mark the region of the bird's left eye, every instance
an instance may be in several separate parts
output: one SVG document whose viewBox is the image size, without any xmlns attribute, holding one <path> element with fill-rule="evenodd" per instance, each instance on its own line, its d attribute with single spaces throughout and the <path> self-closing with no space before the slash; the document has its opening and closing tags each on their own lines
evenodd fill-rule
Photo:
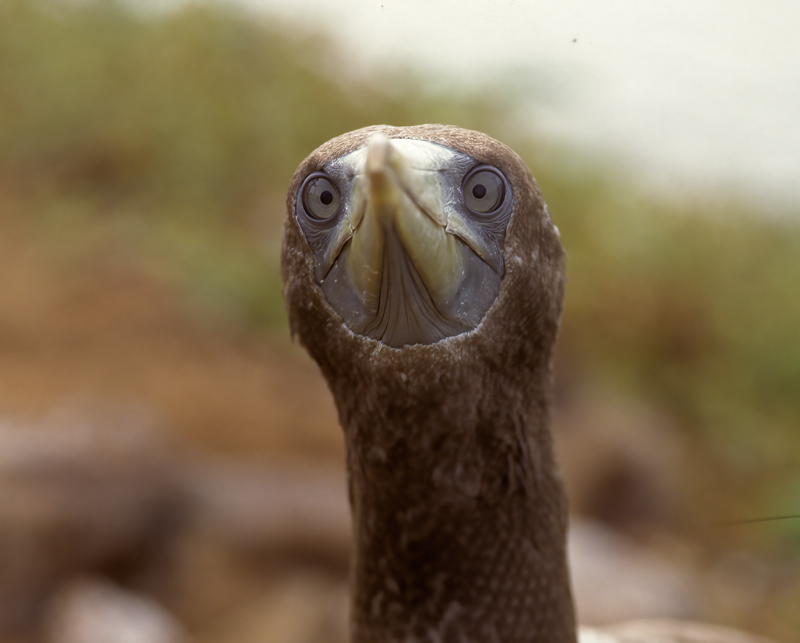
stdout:
<svg viewBox="0 0 800 643">
<path fill-rule="evenodd" d="M 496 171 L 488 169 L 480 169 L 467 176 L 463 186 L 463 195 L 467 206 L 476 213 L 487 214 L 495 212 L 502 205 L 505 195 L 505 182 Z"/>
<path fill-rule="evenodd" d="M 338 211 L 340 200 L 340 195 L 338 190 L 334 184 L 328 179 L 323 176 L 313 176 L 306 181 L 302 191 L 302 197 L 303 205 L 307 213 L 313 218 L 322 221 L 330 218 Z"/>
</svg>

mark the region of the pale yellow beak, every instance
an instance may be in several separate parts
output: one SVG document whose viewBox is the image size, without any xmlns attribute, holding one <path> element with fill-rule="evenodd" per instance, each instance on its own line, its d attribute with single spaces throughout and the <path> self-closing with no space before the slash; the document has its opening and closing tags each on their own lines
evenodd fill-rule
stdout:
<svg viewBox="0 0 800 643">
<path fill-rule="evenodd" d="M 386 260 L 388 245 L 398 243 L 434 301 L 449 303 L 454 297 L 464 277 L 465 271 L 464 249 L 461 241 L 446 231 L 447 222 L 441 204 L 442 195 L 436 172 L 411 167 L 386 136 L 374 136 L 368 144 L 364 182 L 355 190 L 353 209 L 352 236 L 346 258 L 347 273 L 364 304 L 371 305 L 378 300 L 387 269 Z"/>
</svg>

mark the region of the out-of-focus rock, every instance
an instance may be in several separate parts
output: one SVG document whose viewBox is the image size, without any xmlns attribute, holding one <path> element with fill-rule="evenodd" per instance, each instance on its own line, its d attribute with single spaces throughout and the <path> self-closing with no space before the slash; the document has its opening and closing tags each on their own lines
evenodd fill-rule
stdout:
<svg viewBox="0 0 800 643">
<path fill-rule="evenodd" d="M 273 590 L 232 613 L 202 638 L 200 643 L 326 643 L 348 643 L 348 594 L 345 582 L 335 582 L 315 574 L 302 574 L 277 586 Z"/>
<path fill-rule="evenodd" d="M 242 551 L 303 552 L 307 555 L 319 557 L 341 566 L 347 562 L 351 538 L 351 524 L 343 467 L 317 464 L 273 465 L 198 461 L 190 467 L 184 479 L 193 502 L 193 514 L 198 525 L 212 531 Z"/>
<path fill-rule="evenodd" d="M 189 509 L 178 541 L 160 565 L 160 572 L 168 577 L 169 595 L 163 597 L 166 605 L 193 627 L 201 629 L 236 610 L 240 606 L 282 584 L 300 569 L 312 569 L 330 578 L 346 579 L 349 567 L 351 526 L 343 467 L 306 463 L 258 463 L 206 458 L 193 460 L 181 469 L 181 480 Z"/>
<path fill-rule="evenodd" d="M 107 417 L 81 415 L 57 417 L 37 425 L 7 422 L 0 423 L 0 632 L 29 627 L 39 621 L 39 612 L 47 596 L 58 583 L 75 572 L 128 562 L 140 555 L 169 528 L 175 507 L 176 489 L 164 464 L 167 448 L 142 417 L 131 414 L 114 414 Z"/>
<path fill-rule="evenodd" d="M 99 580 L 83 579 L 69 584 L 55 596 L 51 603 L 46 622 L 45 643 L 181 643 L 184 639 L 183 628 L 173 617 L 154 601 Z"/>
<path fill-rule="evenodd" d="M 744 643 L 774 643 L 758 636 L 719 626 L 665 619 L 657 620 L 635 621 L 607 627 L 586 629 L 581 632 L 580 643 Z"/>
<path fill-rule="evenodd" d="M 679 474 L 684 457 L 680 434 L 668 419 L 640 403 L 599 392 L 594 395 L 586 393 L 569 402 L 563 402 L 557 407 L 554 419 L 556 448 L 572 511 L 625 529 L 646 530 L 670 523 L 680 500 L 680 483 Z"/>
<path fill-rule="evenodd" d="M 600 624 L 652 617 L 679 618 L 691 618 L 697 616 L 701 601 L 697 582 L 687 569 L 637 544 L 628 538 L 597 523 L 573 519 L 570 525 L 568 548 L 574 593 L 578 618 L 581 623 Z"/>
</svg>

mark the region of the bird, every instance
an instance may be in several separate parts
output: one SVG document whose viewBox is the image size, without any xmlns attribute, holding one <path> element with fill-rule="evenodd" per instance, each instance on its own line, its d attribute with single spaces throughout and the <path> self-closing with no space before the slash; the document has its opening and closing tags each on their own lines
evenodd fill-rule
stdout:
<svg viewBox="0 0 800 643">
<path fill-rule="evenodd" d="M 560 325 L 566 281 L 565 252 L 541 192 L 528 167 L 513 150 L 485 134 L 453 126 L 432 124 L 406 127 L 370 126 L 333 138 L 312 152 L 298 167 L 288 188 L 281 266 L 290 329 L 318 365 L 333 394 L 344 435 L 353 532 L 350 632 L 352 643 L 576 643 L 697 643 L 753 643 L 764 640 L 711 626 L 674 622 L 632 623 L 604 630 L 577 628 L 566 549 L 569 508 L 555 458 L 550 422 L 553 380 L 553 352 Z"/>
</svg>

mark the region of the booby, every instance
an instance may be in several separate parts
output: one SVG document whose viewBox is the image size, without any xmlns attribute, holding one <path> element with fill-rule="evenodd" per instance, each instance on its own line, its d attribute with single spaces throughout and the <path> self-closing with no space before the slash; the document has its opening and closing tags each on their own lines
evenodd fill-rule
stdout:
<svg viewBox="0 0 800 643">
<path fill-rule="evenodd" d="M 349 494 L 354 526 L 351 627 L 352 643 L 575 643 L 577 635 L 566 553 L 567 503 L 554 457 L 550 423 L 554 347 L 559 327 L 565 283 L 565 253 L 538 186 L 525 164 L 510 148 L 481 133 L 441 124 L 410 127 L 373 126 L 345 134 L 323 144 L 300 164 L 289 186 L 282 256 L 282 277 L 291 330 L 318 364 L 334 396 L 346 441 Z M 721 630 L 662 623 L 648 635 L 585 631 L 580 640 L 607 643 L 630 641 L 745 643 L 757 639 L 715 637 Z"/>
</svg>

